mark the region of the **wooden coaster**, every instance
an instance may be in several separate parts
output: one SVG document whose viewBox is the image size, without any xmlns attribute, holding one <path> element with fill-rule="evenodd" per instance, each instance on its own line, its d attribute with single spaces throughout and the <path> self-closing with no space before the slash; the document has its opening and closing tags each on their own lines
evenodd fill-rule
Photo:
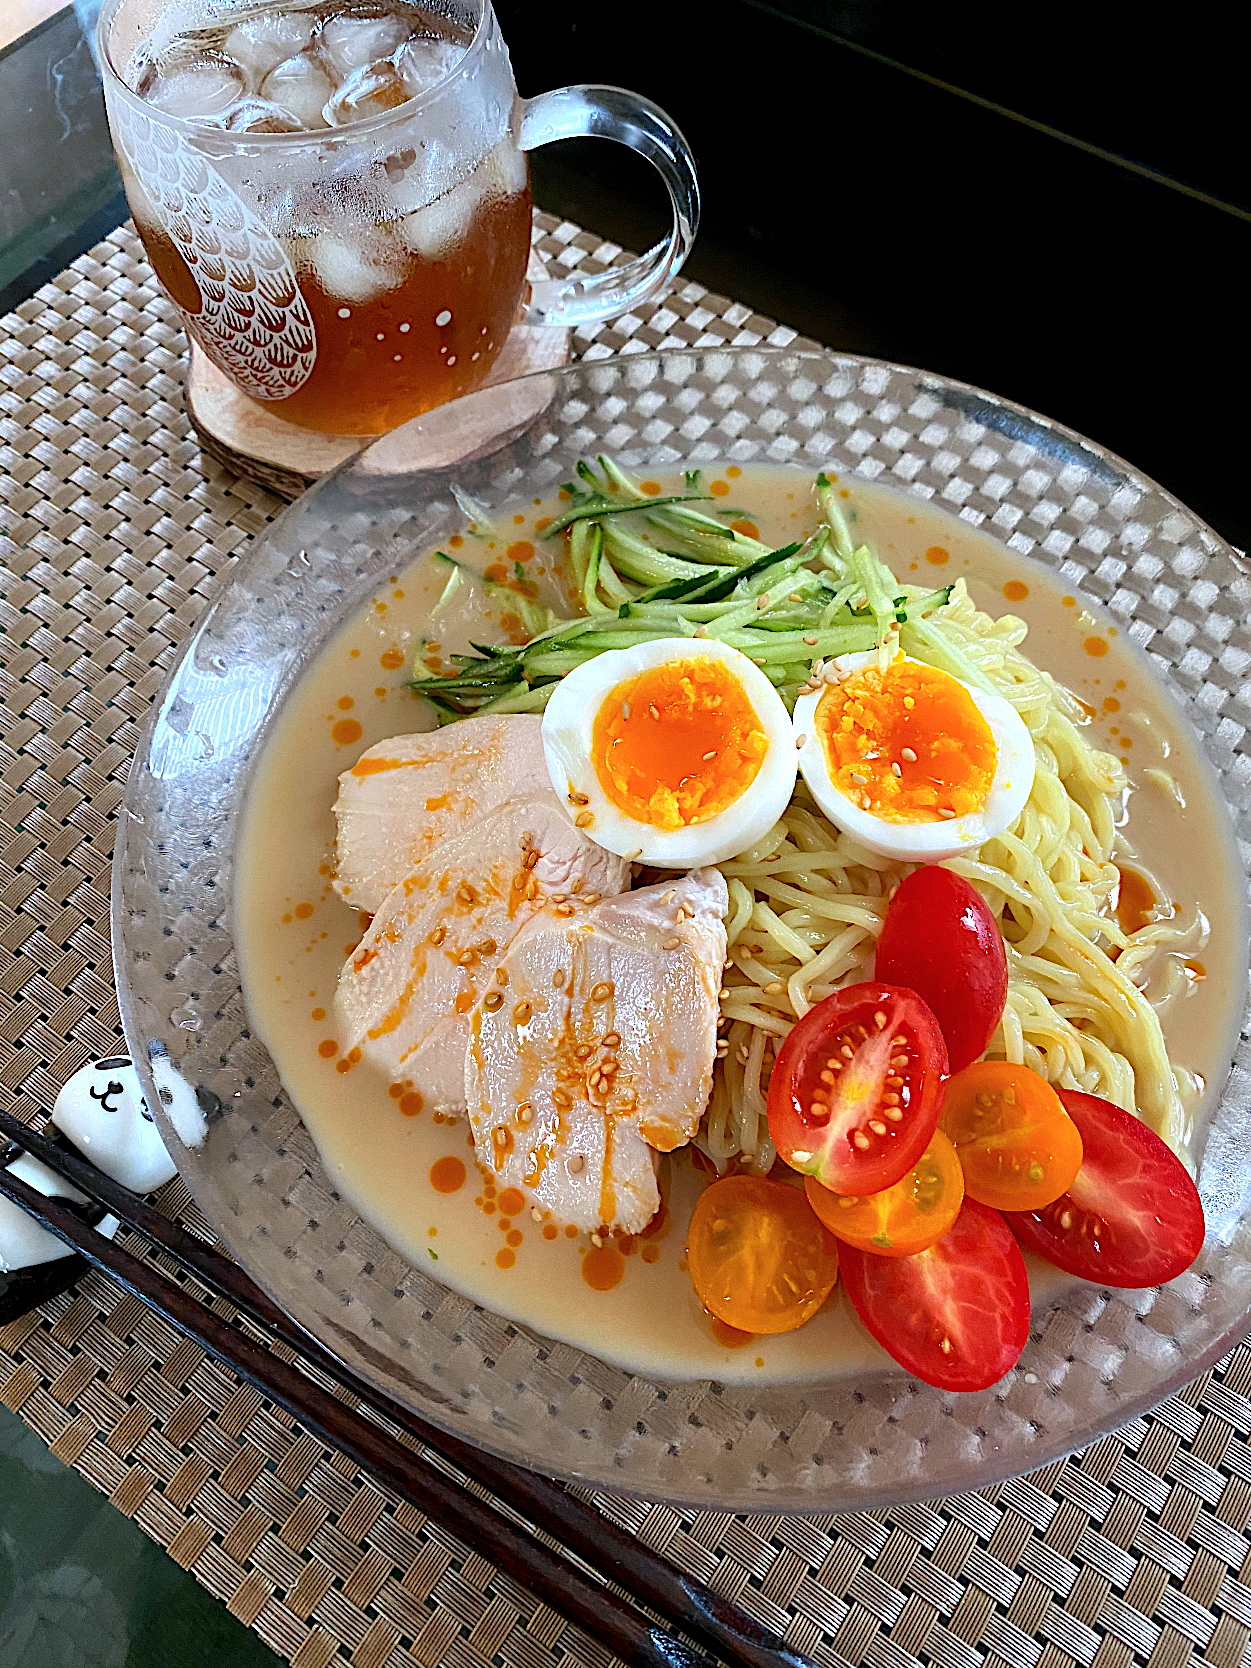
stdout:
<svg viewBox="0 0 1251 1668">
<path fill-rule="evenodd" d="M 227 468 L 290 501 L 375 438 L 332 434 L 303 428 L 282 419 L 275 409 L 244 396 L 192 339 L 184 395 L 187 412 L 205 451 Z M 565 329 L 515 324 L 484 385 L 489 388 L 535 371 L 550 370 L 568 363 L 572 355 L 571 331 Z M 457 453 L 454 440 L 449 451 L 449 423 L 438 423 L 437 456 L 426 456 L 430 443 L 417 419 L 392 432 L 387 449 L 389 469 L 414 468 L 454 461 Z M 481 432 L 481 418 L 464 438 L 464 454 L 479 453 L 489 437 Z M 531 283 L 548 276 L 542 258 L 532 251 L 528 275 Z M 507 415 L 501 414 L 501 426 L 508 427 Z"/>
</svg>

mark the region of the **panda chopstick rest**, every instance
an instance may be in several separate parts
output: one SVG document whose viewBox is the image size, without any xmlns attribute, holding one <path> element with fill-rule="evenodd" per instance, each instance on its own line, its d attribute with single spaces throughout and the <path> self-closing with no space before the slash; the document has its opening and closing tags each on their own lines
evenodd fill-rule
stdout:
<svg viewBox="0 0 1251 1668">
<path fill-rule="evenodd" d="M 103 1173 L 140 1196 L 154 1191 L 176 1173 L 141 1091 L 135 1067 L 127 1056 L 115 1056 L 86 1065 L 71 1077 L 57 1096 L 50 1121 L 69 1142 Z M 72 1285 L 86 1266 L 84 1260 L 11 1201 L 0 1198 L 0 1324 L 4 1324 Z M 16 1148 L 0 1164 L 43 1194 L 67 1200 L 85 1221 L 112 1239 L 119 1223 L 41 1163 Z M 194 1104 L 194 1096 L 179 1079 L 173 1087 Z"/>
<path fill-rule="evenodd" d="M 70 1286 L 86 1267 L 85 1260 L 12 1201 L 0 1197 L 0 1325 L 5 1324 Z M 11 1149 L 2 1167 L 45 1196 L 65 1200 L 86 1223 L 111 1240 L 119 1227 L 117 1219 L 90 1201 L 48 1167 L 16 1148 Z"/>
<path fill-rule="evenodd" d="M 58 1094 L 51 1117 L 52 1123 L 100 1170 L 125 1187 L 141 1195 L 152 1192 L 176 1173 L 141 1091 L 134 1066 L 128 1057 L 118 1056 L 94 1062 L 75 1073 Z"/>
</svg>

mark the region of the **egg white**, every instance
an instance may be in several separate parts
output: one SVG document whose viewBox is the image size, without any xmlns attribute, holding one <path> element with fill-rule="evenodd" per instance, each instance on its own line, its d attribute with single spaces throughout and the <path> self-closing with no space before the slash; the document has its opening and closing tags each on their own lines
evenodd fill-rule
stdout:
<svg viewBox="0 0 1251 1668">
<path fill-rule="evenodd" d="M 753 846 L 778 821 L 793 794 L 797 767 L 795 738 L 784 702 L 763 672 L 743 652 L 713 639 L 672 638 L 603 653 L 564 676 L 546 706 L 542 729 L 545 758 L 555 794 L 572 819 L 580 810 L 592 813 L 585 834 L 608 851 L 657 867 L 681 869 L 721 862 Z M 766 737 L 767 749 L 756 777 L 737 800 L 709 819 L 669 831 L 629 817 L 604 794 L 593 761 L 593 726 L 605 699 L 620 683 L 663 664 L 702 658 L 722 661 L 744 693 Z M 586 794 L 586 805 L 570 803 L 571 793 Z"/>
<path fill-rule="evenodd" d="M 796 701 L 793 723 L 796 740 L 806 738 L 798 754 L 799 770 L 825 816 L 860 844 L 879 855 L 913 862 L 931 862 L 970 852 L 1011 826 L 1025 805 L 1033 785 L 1036 763 L 1033 741 L 1022 718 L 1007 700 L 952 678 L 965 690 L 992 732 L 997 754 L 994 776 L 983 809 L 959 817 L 922 822 L 894 822 L 877 816 L 851 801 L 832 781 L 817 728 L 816 711 L 828 685 Z M 877 650 L 840 657 L 830 663 L 842 678 L 878 664 Z"/>
</svg>

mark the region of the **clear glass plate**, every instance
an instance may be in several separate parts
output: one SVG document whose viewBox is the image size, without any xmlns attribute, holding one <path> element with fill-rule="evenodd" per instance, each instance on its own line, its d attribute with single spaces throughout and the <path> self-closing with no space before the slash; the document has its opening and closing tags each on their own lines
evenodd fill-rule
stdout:
<svg viewBox="0 0 1251 1668">
<path fill-rule="evenodd" d="M 152 1105 L 160 1105 L 149 1062 L 164 1055 L 213 1112 L 203 1146 L 184 1147 L 162 1106 L 161 1129 L 201 1207 L 250 1274 L 310 1332 L 363 1375 L 440 1426 L 547 1473 L 701 1507 L 832 1512 L 974 1489 L 1040 1466 L 1127 1421 L 1222 1357 L 1251 1324 L 1251 1053 L 1245 1022 L 1237 1060 L 1201 1147 L 1200 1181 L 1210 1226 L 1204 1253 L 1188 1273 L 1161 1290 L 1117 1292 L 1082 1286 L 1034 1314 L 1031 1338 L 1018 1367 L 991 1391 L 946 1395 L 893 1370 L 857 1380 L 784 1388 L 658 1384 L 531 1333 L 457 1296 L 399 1256 L 335 1194 L 266 1051 L 248 1029 L 231 940 L 233 846 L 250 771 L 285 693 L 331 633 L 397 564 L 447 538 L 461 522 L 454 485 L 489 508 L 551 492 L 581 457 L 605 450 L 639 472 L 761 460 L 853 473 L 935 502 L 1062 574 L 1066 587 L 1110 611 L 1187 715 L 1237 826 L 1244 863 L 1251 844 L 1251 751 L 1248 747 L 1251 582 L 1245 562 L 1177 501 L 1101 448 L 1007 401 L 922 372 L 849 356 L 748 348 L 632 355 L 575 366 L 482 391 L 375 443 L 298 501 L 257 541 L 185 647 L 148 722 L 129 782 L 114 863 L 113 942 L 123 1024 Z"/>
</svg>

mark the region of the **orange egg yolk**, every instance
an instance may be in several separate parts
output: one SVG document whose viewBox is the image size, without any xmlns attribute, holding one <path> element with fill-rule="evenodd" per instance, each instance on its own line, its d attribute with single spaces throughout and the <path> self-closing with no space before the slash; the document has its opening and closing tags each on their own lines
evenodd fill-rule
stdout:
<svg viewBox="0 0 1251 1668">
<path fill-rule="evenodd" d="M 869 667 L 829 687 L 816 708 L 816 726 L 832 782 L 849 800 L 882 820 L 901 823 L 925 822 L 965 815 L 983 808 L 994 779 L 997 749 L 991 730 L 964 686 L 946 673 L 900 656 L 884 668 Z"/>
<path fill-rule="evenodd" d="M 744 689 L 724 662 L 709 658 L 665 662 L 617 685 L 604 699 L 593 725 L 592 758 L 602 790 L 612 803 L 632 819 L 668 831 L 708 821 L 734 803 L 753 783 L 767 752 L 768 740 Z"/>
</svg>

